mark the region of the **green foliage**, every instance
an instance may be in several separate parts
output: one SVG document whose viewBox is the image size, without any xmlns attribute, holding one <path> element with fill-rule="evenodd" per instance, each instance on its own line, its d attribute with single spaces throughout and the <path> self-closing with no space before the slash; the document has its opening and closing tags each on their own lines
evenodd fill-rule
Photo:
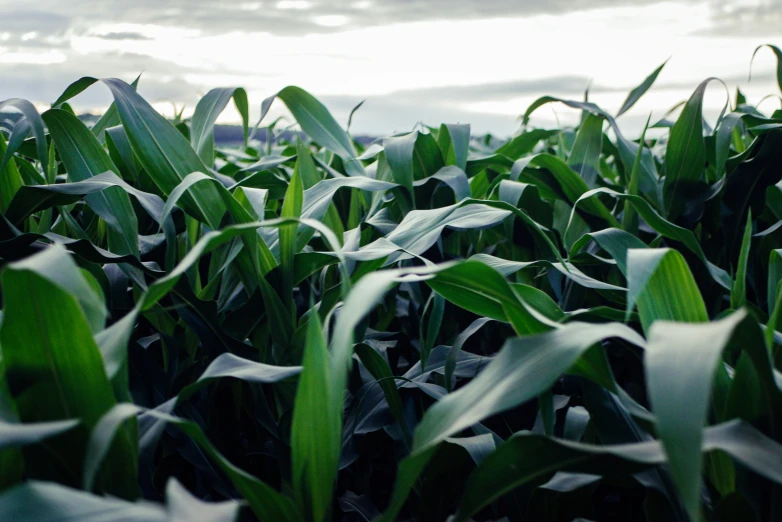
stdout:
<svg viewBox="0 0 782 522">
<path fill-rule="evenodd" d="M 275 136 L 274 125 L 250 133 L 248 96 L 242 88 L 214 89 L 200 100 L 190 120 L 167 121 L 130 85 L 118 80 L 79 79 L 42 115 L 25 99 L 0 102 L 22 114 L 0 134 L 0 291 L 0 520 L 273 521 L 468 520 L 782 520 L 782 155 L 781 113 L 765 116 L 739 94 L 711 131 L 702 115 L 705 80 L 666 129 L 647 125 L 638 141 L 625 138 L 617 122 L 653 85 L 664 63 L 629 93 L 615 117 L 589 101 L 541 97 L 525 111 L 519 132 L 508 141 L 471 136 L 468 124 L 423 127 L 368 143 L 352 138 L 317 99 L 299 87 L 287 87 L 261 103 L 263 116 L 276 98 L 285 104 L 300 128 Z M 108 85 L 115 103 L 91 129 L 73 115 L 66 102 L 81 91 Z M 582 112 L 577 128 L 535 129 L 527 122 L 536 109 L 551 102 Z M 214 123 L 232 99 L 242 118 L 244 143 L 233 149 L 214 145 Z"/>
</svg>

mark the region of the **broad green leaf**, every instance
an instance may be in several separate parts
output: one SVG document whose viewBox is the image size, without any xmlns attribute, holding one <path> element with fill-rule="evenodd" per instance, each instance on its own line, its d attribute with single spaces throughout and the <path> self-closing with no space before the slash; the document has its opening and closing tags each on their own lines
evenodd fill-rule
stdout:
<svg viewBox="0 0 782 522">
<path fill-rule="evenodd" d="M 296 145 L 297 148 L 296 163 L 295 167 L 301 179 L 304 191 L 316 185 L 321 179 L 321 177 L 317 170 L 314 162 L 312 158 L 312 154 L 308 147 L 303 142 L 299 140 Z"/>
<path fill-rule="evenodd" d="M 356 188 L 368 191 L 382 191 L 391 189 L 397 186 L 396 184 L 364 177 L 343 177 L 322 180 L 304 192 L 304 202 L 302 210 L 302 217 L 318 220 L 321 220 L 327 211 L 337 190 L 344 187 Z"/>
<path fill-rule="evenodd" d="M 639 335 L 624 325 L 613 323 L 598 325 L 573 322 L 550 332 L 508 340 L 497 356 L 478 376 L 465 386 L 445 397 L 429 409 L 416 429 L 414 441 L 414 452 L 419 453 L 433 446 L 445 438 L 494 414 L 507 410 L 535 397 L 547 389 L 563 374 L 596 342 L 611 337 L 618 337 L 638 346 L 644 346 L 645 342 Z"/>
<path fill-rule="evenodd" d="M 172 411 L 180 402 L 184 402 L 201 389 L 218 379 L 231 378 L 250 383 L 263 384 L 276 383 L 297 375 L 302 371 L 300 366 L 280 367 L 248 360 L 229 353 L 223 353 L 212 362 L 195 382 L 187 385 L 174 397 L 165 402 L 165 406 Z M 121 403 L 116 405 L 102 417 L 91 433 L 84 461 L 83 485 L 85 489 L 90 489 L 101 462 L 105 459 L 117 431 L 123 423 L 141 413 L 143 409 L 131 403 Z M 151 411 L 152 420 L 147 423 L 141 438 L 147 440 L 146 445 L 160 433 L 170 419 L 158 417 Z"/>
<path fill-rule="evenodd" d="M 629 177 L 626 192 L 631 195 L 639 196 L 639 185 L 640 167 L 645 145 L 645 138 L 651 117 L 651 113 L 647 120 L 639 140 L 639 145 L 635 159 Z M 631 233 L 637 233 L 638 223 L 637 213 L 629 200 L 625 200 L 624 212 L 622 216 L 622 228 Z"/>
<path fill-rule="evenodd" d="M 117 79 L 103 80 L 112 92 L 120 118 L 136 155 L 143 166 L 160 190 L 167 195 L 189 174 L 195 172 L 208 173 L 207 168 L 182 134 L 157 112 L 129 85 Z M 214 185 L 204 184 L 183 197 L 182 206 L 191 215 L 214 229 L 218 227 L 226 208 Z"/>
<path fill-rule="evenodd" d="M 648 332 L 654 322 L 658 320 L 689 322 L 704 322 L 709 320 L 704 301 L 683 256 L 676 250 L 662 249 L 631 249 L 627 251 L 628 278 L 627 310 L 628 314 L 637 305 L 644 331 Z"/>
<path fill-rule="evenodd" d="M 598 177 L 598 164 L 602 146 L 603 135 L 602 130 L 603 120 L 598 116 L 590 113 L 586 113 L 586 117 L 581 124 L 567 162 L 570 167 L 579 174 L 589 188 L 594 188 Z"/>
<path fill-rule="evenodd" d="M 679 490 L 691 520 L 698 520 L 700 516 L 701 458 L 699 449 L 702 444 L 702 430 L 706 420 L 713 379 L 722 354 L 738 324 L 745 318 L 745 312 L 737 312 L 722 320 L 698 325 L 660 321 L 651 326 L 645 357 L 645 374 L 651 405 L 657 421 L 656 430 L 665 450 L 673 478 Z"/>
<path fill-rule="evenodd" d="M 216 88 L 211 90 L 203 97 L 199 101 L 195 108 L 191 121 L 191 127 L 190 142 L 193 148 L 205 165 L 210 166 L 214 165 L 214 124 L 232 97 L 242 120 L 243 141 L 246 147 L 248 136 L 248 129 L 249 109 L 246 91 L 242 88 Z"/>
<path fill-rule="evenodd" d="M 484 254 L 477 254 L 469 259 L 482 262 L 492 267 L 506 277 L 521 270 L 531 267 L 538 267 L 540 266 L 553 268 L 572 281 L 585 287 L 590 288 L 603 290 L 624 291 L 624 288 L 594 279 L 585 274 L 575 266 L 570 263 L 561 264 L 543 260 L 526 262 L 511 261 Z"/>
<path fill-rule="evenodd" d="M 446 165 L 454 165 L 465 171 L 466 169 L 470 140 L 470 124 L 442 124 L 438 134 L 438 144 L 441 150 Z"/>
<path fill-rule="evenodd" d="M 383 143 L 386 159 L 392 172 L 394 182 L 402 186 L 406 187 L 410 194 L 413 195 L 413 185 L 414 177 L 413 160 L 416 141 L 419 133 L 416 131 L 403 136 L 384 138 Z"/>
<path fill-rule="evenodd" d="M 703 99 L 707 85 L 714 79 L 710 78 L 700 84 L 684 106 L 679 117 L 671 130 L 665 156 L 665 177 L 663 187 L 663 202 L 669 219 L 674 221 L 684 210 L 685 202 L 681 199 L 692 195 L 695 185 L 702 179 L 706 161 L 706 150 L 702 117 Z"/>
<path fill-rule="evenodd" d="M 496 320 L 510 323 L 519 335 L 523 335 L 545 331 L 552 328 L 544 318 L 527 307 L 499 273 L 483 263 L 475 261 L 466 261 L 439 271 L 435 277 L 425 281 L 432 289 L 447 300 L 460 307 L 482 316 Z"/>
<path fill-rule="evenodd" d="M 421 322 L 419 329 L 421 346 L 420 345 L 421 360 L 422 366 L 425 366 L 430 353 L 435 344 L 440 329 L 442 324 L 445 306 L 445 302 L 442 296 L 433 291 L 428 300 L 423 312 Z M 430 315 L 425 315 L 428 310 Z M 424 323 L 424 317 L 426 317 L 426 323 Z"/>
<path fill-rule="evenodd" d="M 70 178 L 74 181 L 83 181 L 102 173 L 110 171 L 120 175 L 108 154 L 88 128 L 75 117 L 63 110 L 54 109 L 45 112 L 42 116 L 56 145 Z M 99 192 L 87 195 L 85 199 L 95 212 L 104 219 L 112 231 L 109 235 L 109 249 L 117 253 L 139 255 L 137 240 L 138 232 L 137 220 L 127 193 L 121 187 L 112 187 Z"/>
<path fill-rule="evenodd" d="M 55 246 L 22 261 L 8 265 L 3 272 L 4 314 L 0 337 L 5 374 L 12 399 L 22 422 L 53 421 L 78 418 L 87 430 L 92 429 L 104 413 L 114 406 L 115 400 L 111 386 L 105 372 L 100 352 L 93 338 L 91 328 L 102 327 L 103 309 L 95 310 L 91 304 L 98 299 L 62 246 Z M 26 468 L 29 475 L 36 478 L 55 479 L 67 484 L 77 483 L 87 439 L 84 429 L 75 429 L 46 444 L 62 456 L 62 461 L 54 462 L 41 453 L 26 459 Z M 126 430 L 111 447 L 108 463 L 101 474 L 100 485 L 102 490 L 132 499 L 136 494 L 136 442 Z M 47 299 L 29 299 L 31 295 L 45 295 Z"/>
<path fill-rule="evenodd" d="M 307 521 L 320 522 L 328 518 L 337 470 L 341 443 L 341 417 L 337 414 L 339 410 L 328 405 L 334 403 L 340 405 L 342 394 L 333 394 L 338 390 L 329 386 L 329 357 L 318 314 L 311 314 L 308 325 L 302 372 L 297 390 L 291 430 L 291 453 L 292 481 L 299 501 L 307 514 Z"/>
<path fill-rule="evenodd" d="M 278 98 L 283 101 L 305 133 L 314 140 L 338 155 L 343 159 L 348 174 L 361 176 L 365 175 L 363 167 L 357 159 L 355 148 L 349 136 L 339 125 L 323 104 L 303 89 L 293 86 L 288 86 L 262 102 L 261 113 L 261 121 L 267 113 L 274 99 Z"/>
</svg>

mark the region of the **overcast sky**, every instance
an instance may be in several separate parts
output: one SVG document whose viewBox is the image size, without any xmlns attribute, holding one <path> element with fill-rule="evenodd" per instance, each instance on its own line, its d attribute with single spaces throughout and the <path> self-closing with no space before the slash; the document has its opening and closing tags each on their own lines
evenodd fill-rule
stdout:
<svg viewBox="0 0 782 522">
<path fill-rule="evenodd" d="M 72 81 L 82 76 L 117 77 L 130 81 L 143 70 L 139 91 L 162 112 L 171 115 L 172 104 L 193 108 L 199 97 L 216 86 L 244 86 L 256 115 L 262 100 L 286 85 L 298 85 L 318 96 L 344 126 L 350 109 L 362 99 L 368 100 L 352 120 L 354 133 L 382 134 L 411 128 L 419 121 L 434 125 L 443 122 L 471 123 L 475 133 L 512 134 L 518 117 L 535 98 L 545 94 L 579 99 L 591 80 L 590 98 L 608 110 L 617 110 L 628 91 L 666 59 L 671 58 L 652 91 L 620 123 L 632 132 L 652 111 L 656 120 L 677 102 L 687 98 L 700 81 L 712 75 L 723 79 L 733 92 L 739 84 L 752 102 L 775 92 L 773 54 L 766 49 L 757 55 L 751 84 L 747 79 L 752 52 L 759 43 L 782 43 L 782 0 L 643 1 L 577 0 L 297 0 L 265 1 L 165 0 L 38 0 L 34 2 L 0 1 L 0 99 L 23 97 L 44 108 Z M 106 88 L 97 84 L 72 102 L 76 110 L 100 112 L 111 102 Z M 573 119 L 572 110 L 550 106 L 540 110 L 533 122 L 542 126 Z M 725 90 L 714 82 L 707 93 L 706 107 L 715 112 L 725 101 Z M 770 98 L 762 105 L 769 111 L 779 102 Z M 231 121 L 237 115 L 227 111 L 222 121 Z"/>
</svg>

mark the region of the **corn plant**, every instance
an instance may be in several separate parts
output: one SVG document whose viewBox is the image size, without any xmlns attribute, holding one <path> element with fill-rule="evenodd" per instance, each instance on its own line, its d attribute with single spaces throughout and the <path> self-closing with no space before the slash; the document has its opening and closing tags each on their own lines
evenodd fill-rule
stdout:
<svg viewBox="0 0 782 522">
<path fill-rule="evenodd" d="M 623 134 L 620 120 L 655 83 L 661 65 L 611 114 L 590 101 L 540 97 L 521 115 L 519 131 L 509 140 L 472 135 L 467 124 L 423 126 L 361 145 L 307 91 L 289 86 L 262 102 L 260 122 L 252 126 L 244 88 L 215 88 L 200 100 L 191 118 L 167 121 L 135 89 L 144 82 L 81 77 L 43 112 L 22 98 L 0 102 L 0 292 L 0 520 L 259 521 L 266 522 L 504 520 L 689 521 L 782 520 L 782 110 L 763 114 L 738 91 L 729 98 L 713 129 L 703 116 L 704 90 L 724 88 L 712 79 L 701 82 L 673 120 L 649 121 L 639 137 Z M 68 102 L 84 89 L 109 89 L 114 104 L 90 127 L 76 116 Z M 230 149 L 214 142 L 215 121 L 232 101 L 241 116 L 244 144 Z M 534 128 L 533 113 L 554 103 L 581 113 L 575 128 Z M 292 131 L 278 133 L 265 117 L 275 99 L 285 105 L 296 123 Z M 782 71 L 782 51 L 768 46 Z"/>
</svg>

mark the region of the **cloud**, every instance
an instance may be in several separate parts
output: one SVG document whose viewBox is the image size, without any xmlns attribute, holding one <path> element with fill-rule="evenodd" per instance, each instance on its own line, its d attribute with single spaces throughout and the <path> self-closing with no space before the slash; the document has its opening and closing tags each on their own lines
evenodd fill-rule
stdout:
<svg viewBox="0 0 782 522">
<path fill-rule="evenodd" d="M 287 36 L 338 31 L 353 27 L 365 27 L 417 21 L 456 20 L 517 17 L 541 14 L 556 14 L 616 5 L 613 0 L 421 0 L 367 1 L 341 0 L 258 2 L 237 1 L 231 2 L 216 2 L 212 0 L 170 0 L 163 2 L 156 0 L 105 0 L 98 2 L 83 0 L 42 0 L 37 11 L 18 11 L 4 14 L 0 27 L 25 27 L 20 32 L 36 30 L 46 32 L 68 28 L 83 32 L 98 23 L 126 23 L 184 27 L 201 30 L 204 34 L 219 34 L 226 31 L 255 31 Z M 655 0 L 625 0 L 624 6 L 655 4 Z"/>
<path fill-rule="evenodd" d="M 698 32 L 699 35 L 711 37 L 747 37 L 758 38 L 762 37 L 771 38 L 782 36 L 782 0 L 715 0 L 712 5 L 712 27 Z"/>
<path fill-rule="evenodd" d="M 106 40 L 151 40 L 152 38 L 146 35 L 136 32 L 110 32 L 108 33 L 96 35 L 98 38 Z"/>
<path fill-rule="evenodd" d="M 420 21 L 528 17 L 536 15 L 554 15 L 618 6 L 614 0 L 398 0 L 391 1 L 371 0 L 318 0 L 252 1 L 240 0 L 217 2 L 210 0 L 104 0 L 100 2 L 89 0 L 40 0 L 37 10 L 21 10 L 4 13 L 0 21 L 0 32 L 26 33 L 32 31 L 50 34 L 69 30 L 84 34 L 97 24 L 147 24 L 196 29 L 205 34 L 220 34 L 228 31 L 265 32 L 280 36 L 293 36 L 314 33 L 329 33 L 349 28 L 366 27 Z M 701 32 L 710 36 L 730 35 L 779 36 L 782 32 L 779 28 L 782 20 L 782 0 L 709 0 L 709 6 L 714 27 Z M 661 0 L 623 0 L 621 7 L 647 6 L 661 3 Z M 679 3 L 694 5 L 698 0 L 680 0 Z"/>
<path fill-rule="evenodd" d="M 59 14 L 54 11 L 50 12 L 44 11 L 31 10 L 27 11 L 14 11 L 4 12 L 2 17 L 0 17 L 0 33 L 9 33 L 12 35 L 20 35 L 33 32 L 50 35 L 53 34 L 63 33 L 70 27 L 72 20 L 67 15 Z"/>
<path fill-rule="evenodd" d="M 171 101 L 191 108 L 211 86 L 245 85 L 256 112 L 258 102 L 287 84 L 301 85 L 323 100 L 344 125 L 351 108 L 364 97 L 368 101 L 357 115 L 354 129 L 373 134 L 409 129 L 420 120 L 430 124 L 461 121 L 473 123 L 474 129 L 509 134 L 515 129 L 517 115 L 537 96 L 551 95 L 580 100 L 594 73 L 590 94 L 607 107 L 620 104 L 626 93 L 670 54 L 674 56 L 638 113 L 670 106 L 689 95 L 701 79 L 713 74 L 726 78 L 740 73 L 736 64 L 750 56 L 755 42 L 713 38 L 710 34 L 726 23 L 734 36 L 754 26 L 776 30 L 763 20 L 775 16 L 782 0 L 714 0 L 707 5 L 697 0 L 682 0 L 660 4 L 647 0 L 627 0 L 617 9 L 614 0 L 394 0 L 244 0 L 229 2 L 198 0 L 106 0 L 102 2 L 39 0 L 36 10 L 11 11 L 0 18 L 1 99 L 19 96 L 43 104 L 57 98 L 69 83 L 82 76 L 119 77 L 129 82 L 144 70 L 139 91 L 152 103 Z M 73 102 L 77 110 L 94 111 L 107 107 L 111 100 L 106 89 L 95 85 Z M 687 33 L 696 26 L 708 32 L 699 37 Z"/>
</svg>

